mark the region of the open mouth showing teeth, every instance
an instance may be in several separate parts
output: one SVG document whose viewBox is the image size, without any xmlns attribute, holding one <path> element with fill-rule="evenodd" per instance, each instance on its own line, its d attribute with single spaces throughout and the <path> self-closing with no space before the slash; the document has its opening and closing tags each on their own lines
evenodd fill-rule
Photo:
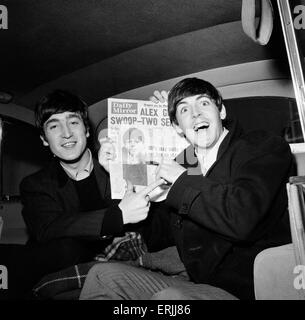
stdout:
<svg viewBox="0 0 305 320">
<path fill-rule="evenodd" d="M 198 123 L 200 124 L 195 124 L 194 127 L 194 131 L 196 131 L 196 132 L 202 129 L 206 129 L 210 126 L 209 125 L 208 123 Z"/>
<path fill-rule="evenodd" d="M 75 145 L 77 143 L 75 142 L 68 142 L 64 144 L 63 143 L 62 147 L 71 147 Z"/>
</svg>

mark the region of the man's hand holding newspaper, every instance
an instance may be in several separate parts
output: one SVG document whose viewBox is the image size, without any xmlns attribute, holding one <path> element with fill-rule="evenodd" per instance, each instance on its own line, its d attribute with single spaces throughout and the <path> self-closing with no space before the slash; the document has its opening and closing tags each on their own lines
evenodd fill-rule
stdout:
<svg viewBox="0 0 305 320">
<path fill-rule="evenodd" d="M 150 205 L 150 193 L 156 188 L 164 183 L 164 179 L 159 179 L 152 183 L 143 189 L 137 192 L 134 191 L 134 186 L 127 180 L 127 189 L 123 198 L 118 205 L 122 212 L 123 219 L 123 223 L 126 224 L 131 223 L 135 223 L 139 222 L 143 220 L 147 217 Z"/>
</svg>

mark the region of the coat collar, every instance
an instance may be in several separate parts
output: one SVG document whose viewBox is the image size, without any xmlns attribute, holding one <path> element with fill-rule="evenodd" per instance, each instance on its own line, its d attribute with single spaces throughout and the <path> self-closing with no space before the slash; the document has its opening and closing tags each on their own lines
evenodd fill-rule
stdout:
<svg viewBox="0 0 305 320">
<path fill-rule="evenodd" d="M 221 144 L 219 148 L 216 161 L 218 161 L 222 156 L 235 139 L 236 139 L 242 135 L 242 129 L 238 123 L 239 122 L 235 119 L 228 119 L 225 124 L 226 128 L 230 131 L 229 132 Z"/>
<path fill-rule="evenodd" d="M 231 119 L 227 119 L 225 123 L 225 127 L 229 130 L 229 132 L 224 139 L 219 147 L 217 158 L 214 164 L 210 168 L 207 172 L 206 177 L 210 171 L 223 155 L 235 139 L 242 135 L 242 130 L 238 123 L 236 119 L 232 118 Z M 195 153 L 195 148 L 191 145 L 184 150 L 176 157 L 176 161 L 184 167 L 188 169 L 188 170 L 192 170 L 192 174 L 197 175 L 203 174 L 201 172 L 200 164 L 198 163 L 198 159 Z"/>
<path fill-rule="evenodd" d="M 57 181 L 61 192 L 65 194 L 70 194 L 68 195 L 75 194 L 76 197 L 76 192 L 70 192 L 76 190 L 73 183 L 64 170 L 57 159 L 54 158 L 50 165 L 51 169 L 51 173 L 53 180 Z M 101 196 L 104 198 L 109 196 L 109 179 L 108 174 L 101 166 L 97 160 L 93 157 L 93 172 L 95 175 Z"/>
</svg>

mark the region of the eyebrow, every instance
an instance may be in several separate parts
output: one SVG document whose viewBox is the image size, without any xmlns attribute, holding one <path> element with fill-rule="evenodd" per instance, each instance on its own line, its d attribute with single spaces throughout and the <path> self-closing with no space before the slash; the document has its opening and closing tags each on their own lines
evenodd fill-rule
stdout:
<svg viewBox="0 0 305 320">
<path fill-rule="evenodd" d="M 211 99 L 207 94 L 201 94 L 199 97 L 198 96 L 196 100 L 198 100 L 202 98 L 206 98 Z"/>
<path fill-rule="evenodd" d="M 53 119 L 48 119 L 45 123 L 45 124 L 43 125 L 48 126 L 49 124 L 56 123 L 60 122 L 60 120 L 56 118 L 51 118 Z M 77 113 L 70 113 L 72 114 L 68 114 L 66 118 L 69 119 L 75 118 L 75 117 L 81 120 L 81 116 Z"/>
<path fill-rule="evenodd" d="M 46 126 L 44 127 L 46 127 L 51 124 L 53 123 L 57 123 L 60 121 L 57 119 L 50 119 L 46 121 L 44 125 Z"/>
<path fill-rule="evenodd" d="M 72 114 L 68 114 L 67 118 L 70 119 L 75 117 L 81 120 L 81 116 L 77 113 L 70 113 Z"/>
<path fill-rule="evenodd" d="M 201 98 L 205 98 L 212 99 L 206 94 L 200 94 L 196 99 L 196 101 L 200 100 Z M 184 98 L 188 98 L 189 97 L 185 97 L 176 104 L 176 108 L 177 107 L 181 104 L 186 104 L 186 102 L 182 100 L 186 99 Z"/>
</svg>

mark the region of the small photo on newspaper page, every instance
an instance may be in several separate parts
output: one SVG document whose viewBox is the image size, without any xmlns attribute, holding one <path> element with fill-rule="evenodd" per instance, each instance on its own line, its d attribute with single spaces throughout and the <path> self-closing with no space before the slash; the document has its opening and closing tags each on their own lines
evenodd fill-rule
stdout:
<svg viewBox="0 0 305 320">
<path fill-rule="evenodd" d="M 188 142 L 183 137 L 179 136 L 172 126 L 168 115 L 167 104 L 160 103 L 156 104 L 150 101 L 110 98 L 108 101 L 108 136 L 114 150 L 115 157 L 109 165 L 112 199 L 122 199 L 125 193 L 126 187 L 126 181 L 129 180 L 134 186 L 136 191 L 140 190 L 156 180 L 155 172 L 160 161 L 164 162 L 170 159 L 174 159 L 180 152 L 188 146 Z M 160 201 L 165 199 L 168 191 L 168 187 L 162 186 L 155 189 L 150 195 L 151 201 Z"/>
</svg>

